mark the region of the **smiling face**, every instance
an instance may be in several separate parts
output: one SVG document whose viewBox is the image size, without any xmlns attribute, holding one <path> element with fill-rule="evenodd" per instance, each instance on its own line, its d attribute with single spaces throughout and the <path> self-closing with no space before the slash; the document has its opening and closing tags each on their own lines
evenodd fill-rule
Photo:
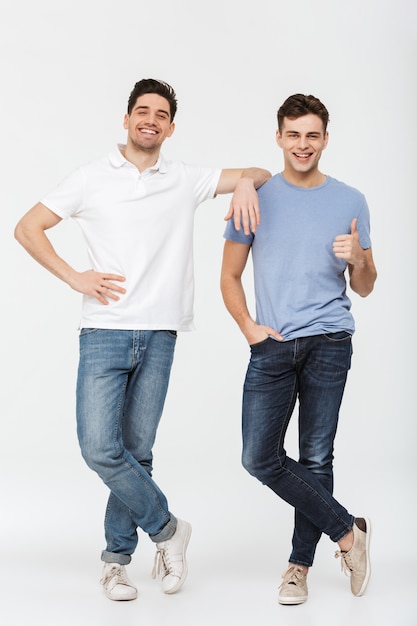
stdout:
<svg viewBox="0 0 417 626">
<path fill-rule="evenodd" d="M 280 131 L 278 130 L 276 136 L 278 145 L 282 148 L 284 159 L 284 177 L 291 183 L 302 186 L 313 186 L 321 184 L 325 177 L 318 171 L 318 166 L 321 155 L 328 142 L 328 133 L 324 132 L 322 119 L 317 115 L 311 113 L 294 119 L 285 117 Z"/>
<path fill-rule="evenodd" d="M 166 138 L 171 136 L 175 129 L 175 125 L 171 120 L 169 103 L 164 97 L 151 93 L 147 93 L 137 98 L 136 102 L 132 109 L 130 114 L 126 114 L 124 118 L 124 127 L 128 132 L 127 144 L 128 148 L 137 151 L 149 153 L 159 152 L 160 147 Z"/>
</svg>

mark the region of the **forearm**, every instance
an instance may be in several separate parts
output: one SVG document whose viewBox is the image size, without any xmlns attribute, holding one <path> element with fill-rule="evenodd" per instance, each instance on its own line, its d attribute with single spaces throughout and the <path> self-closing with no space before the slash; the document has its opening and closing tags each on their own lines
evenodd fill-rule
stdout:
<svg viewBox="0 0 417 626">
<path fill-rule="evenodd" d="M 222 274 L 221 281 L 221 291 L 225 305 L 228 311 L 237 324 L 244 335 L 248 339 L 248 334 L 255 323 L 250 314 L 247 305 L 246 298 L 242 283 L 240 279 L 230 275 L 226 275 Z"/>
<path fill-rule="evenodd" d="M 33 230 L 18 224 L 15 231 L 15 238 L 36 261 L 46 269 L 61 280 L 65 282 L 73 288 L 77 274 L 75 270 L 57 254 L 50 241 L 42 229 Z"/>
<path fill-rule="evenodd" d="M 349 265 L 350 285 L 353 291 L 362 297 L 368 296 L 373 290 L 377 275 L 376 269 L 372 259 L 369 259 L 364 255 L 363 261 L 354 265 Z"/>
<path fill-rule="evenodd" d="M 267 170 L 260 168 L 254 167 L 244 169 L 242 173 L 241 178 L 246 178 L 250 179 L 253 183 L 256 190 L 265 183 L 271 177 L 271 173 Z"/>
</svg>

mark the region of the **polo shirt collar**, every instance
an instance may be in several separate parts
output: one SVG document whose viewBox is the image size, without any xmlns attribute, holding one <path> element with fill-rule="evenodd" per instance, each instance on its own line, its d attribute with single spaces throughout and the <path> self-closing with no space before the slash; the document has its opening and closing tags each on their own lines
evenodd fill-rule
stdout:
<svg viewBox="0 0 417 626">
<path fill-rule="evenodd" d="M 117 148 L 114 149 L 109 155 L 109 161 L 113 167 L 119 168 L 130 162 L 126 160 L 121 151 L 126 147 L 124 144 L 118 144 Z M 160 152 L 157 162 L 147 170 L 150 171 L 158 171 L 161 173 L 166 173 L 167 169 L 167 164 L 162 154 Z"/>
</svg>

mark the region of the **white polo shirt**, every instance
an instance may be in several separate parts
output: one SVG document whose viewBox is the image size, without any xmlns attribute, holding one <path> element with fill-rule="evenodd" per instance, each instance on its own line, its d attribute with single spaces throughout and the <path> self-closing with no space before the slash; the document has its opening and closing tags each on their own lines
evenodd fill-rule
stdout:
<svg viewBox="0 0 417 626">
<path fill-rule="evenodd" d="M 80 328 L 141 329 L 189 331 L 193 329 L 194 275 L 193 250 L 193 231 L 195 210 L 199 204 L 215 195 L 221 170 L 167 161 L 161 156 L 154 166 L 141 173 L 120 152 L 122 145 L 105 157 L 79 168 L 69 176 L 53 191 L 40 200 L 43 204 L 63 219 L 72 218 L 79 224 L 86 240 L 91 267 L 96 271 L 123 275 L 127 280 L 122 284 L 126 291 L 117 302 L 110 300 L 108 305 L 102 305 L 94 297 L 84 295 Z"/>
</svg>

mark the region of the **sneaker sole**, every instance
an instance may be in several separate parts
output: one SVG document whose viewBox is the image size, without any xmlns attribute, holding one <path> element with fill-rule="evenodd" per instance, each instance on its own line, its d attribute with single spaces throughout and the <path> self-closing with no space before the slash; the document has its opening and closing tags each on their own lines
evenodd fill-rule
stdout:
<svg viewBox="0 0 417 626">
<path fill-rule="evenodd" d="M 185 581 L 188 573 L 188 568 L 186 560 L 186 552 L 191 535 L 192 527 L 187 521 L 187 528 L 184 542 L 182 555 L 183 557 L 183 571 L 181 577 L 176 585 L 172 588 L 163 593 L 169 594 L 173 594 L 177 592 L 181 588 Z"/>
<path fill-rule="evenodd" d="M 360 589 L 356 596 L 359 597 L 365 593 L 368 584 L 370 579 L 371 574 L 370 553 L 369 549 L 370 545 L 371 535 L 372 530 L 371 527 L 371 523 L 368 518 L 364 518 L 366 525 L 366 574 L 364 580 Z"/>
<path fill-rule="evenodd" d="M 106 591 L 108 590 L 104 589 L 104 594 L 105 592 L 106 597 L 113 601 L 118 601 L 116 602 L 123 601 L 121 602 L 134 600 L 137 598 L 138 594 L 137 592 L 132 592 L 131 594 L 123 596 L 124 597 L 115 597 L 111 595 L 111 591 Z"/>
<path fill-rule="evenodd" d="M 284 605 L 296 605 L 301 604 L 307 601 L 308 597 L 309 596 L 300 596 L 302 597 L 292 598 L 282 598 L 278 597 L 278 603 Z"/>
</svg>

